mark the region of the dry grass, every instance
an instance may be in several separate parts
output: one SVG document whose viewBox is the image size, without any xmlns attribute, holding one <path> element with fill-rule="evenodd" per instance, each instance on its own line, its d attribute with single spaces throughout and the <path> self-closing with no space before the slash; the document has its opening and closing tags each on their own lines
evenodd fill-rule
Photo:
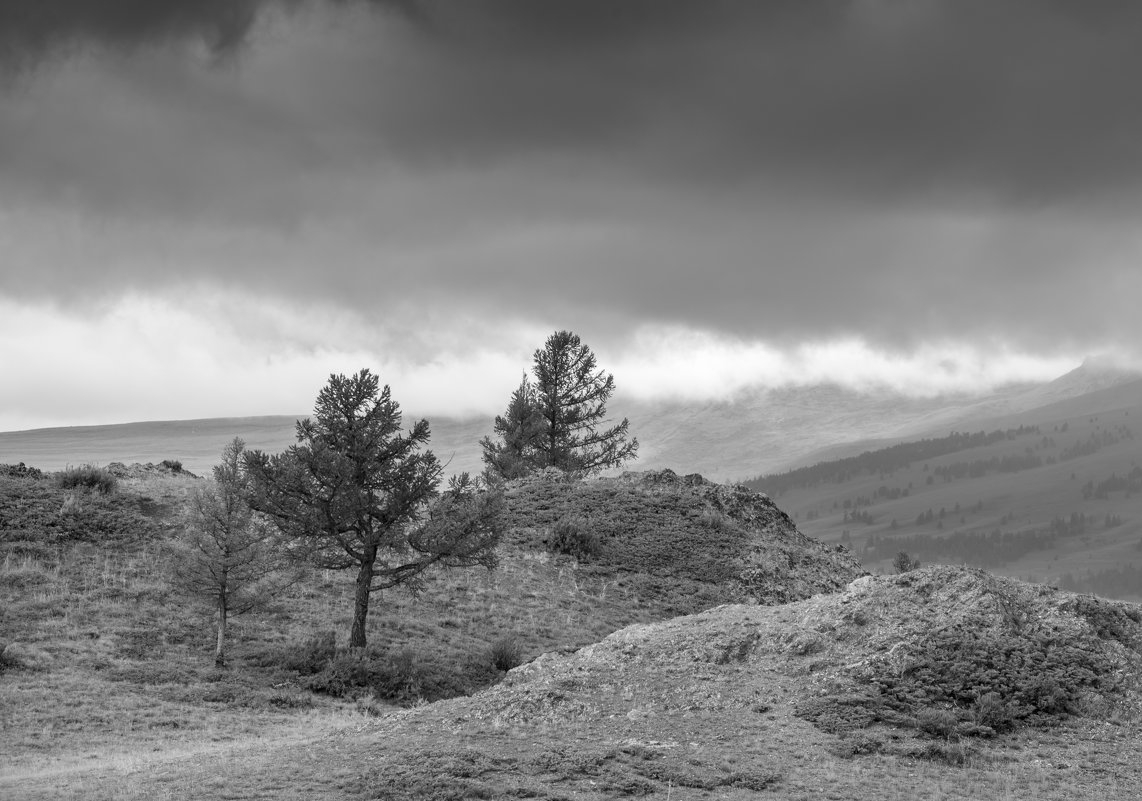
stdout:
<svg viewBox="0 0 1142 801">
<path fill-rule="evenodd" d="M 845 756 L 844 738 L 821 731 L 795 715 L 794 701 L 824 673 L 812 667 L 827 657 L 841 628 L 888 636 L 875 605 L 830 630 L 780 607 L 773 613 L 808 631 L 782 644 L 781 662 L 754 662 L 753 645 L 728 629 L 711 637 L 707 661 L 636 660 L 629 676 L 561 673 L 548 684 L 530 685 L 516 678 L 553 661 L 519 669 L 488 695 L 427 705 L 407 696 L 407 709 L 387 704 L 362 688 L 341 699 L 305 691 L 306 676 L 284 667 L 280 658 L 330 630 L 342 642 L 351 611 L 351 576 L 317 572 L 262 616 L 235 619 L 230 670 L 212 668 L 211 616 L 171 594 L 166 581 L 166 516 L 187 486 L 165 478 L 162 483 L 122 482 L 126 531 L 104 542 L 54 536 L 61 496 L 24 495 L 20 519 L 36 521 L 43 538 L 16 539 L 6 528 L 0 562 L 0 642 L 21 641 L 50 655 L 48 670 L 8 669 L 0 678 L 0 797 L 10 799 L 370 798 L 374 799 L 493 798 L 603 799 L 626 795 L 671 799 L 780 797 L 810 799 L 1135 798 L 1139 774 L 1131 755 L 1140 748 L 1134 720 L 1077 721 L 1056 729 L 1014 732 L 964 756 L 961 764 L 881 754 Z M 404 656 L 422 690 L 483 686 L 500 680 L 490 650 L 499 640 L 517 643 L 524 659 L 593 643 L 625 625 L 661 620 L 688 603 L 692 585 L 550 554 L 542 547 L 542 525 L 512 538 L 495 573 L 470 571 L 434 576 L 418 599 L 397 591 L 375 598 L 368 638 L 378 661 Z M 723 516 L 697 510 L 685 524 L 714 534 L 728 525 Z M 661 554 L 662 528 L 653 528 L 646 553 Z"/>
<path fill-rule="evenodd" d="M 171 523 L 194 480 L 181 475 L 123 477 L 116 496 L 82 495 L 83 515 L 62 509 L 75 489 L 64 490 L 50 480 L 0 479 L 0 511 L 8 522 L 0 537 L 0 643 L 20 642 L 48 653 L 52 666 L 44 671 L 11 670 L 0 676 L 0 704 L 19 713 L 3 716 L 0 761 L 7 776 L 62 761 L 89 763 L 120 757 L 235 743 L 292 725 L 301 716 L 361 710 L 374 714 L 387 706 L 366 687 L 351 688 L 347 698 L 337 699 L 306 691 L 307 677 L 283 667 L 284 660 L 316 635 L 332 631 L 340 643 L 350 624 L 352 577 L 344 573 L 316 572 L 263 614 L 233 620 L 229 671 L 217 671 L 211 665 L 212 621 L 210 613 L 171 591 L 166 541 L 177 533 Z M 492 646 L 509 640 L 524 661 L 544 652 L 587 645 L 630 623 L 658 620 L 693 604 L 692 583 L 655 580 L 656 593 L 645 598 L 646 577 L 609 569 L 586 570 L 572 558 L 548 553 L 538 540 L 541 530 L 520 536 L 504 548 L 498 570 L 433 575 L 418 598 L 399 591 L 374 596 L 369 625 L 370 653 L 378 660 L 403 660 L 411 674 L 399 696 L 406 703 L 472 691 L 499 680 Z"/>
</svg>

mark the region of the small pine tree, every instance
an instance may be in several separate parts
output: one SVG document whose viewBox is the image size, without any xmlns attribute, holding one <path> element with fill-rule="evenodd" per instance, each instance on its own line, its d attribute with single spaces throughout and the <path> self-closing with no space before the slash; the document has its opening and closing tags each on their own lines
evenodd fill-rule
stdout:
<svg viewBox="0 0 1142 801">
<path fill-rule="evenodd" d="M 504 415 L 495 417 L 494 430 L 500 440 L 496 441 L 486 435 L 481 442 L 484 460 L 486 464 L 485 477 L 490 481 L 518 478 L 528 474 L 537 460 L 536 440 L 541 436 L 543 429 L 543 419 L 540 412 L 536 391 L 525 373 L 518 388 L 514 391 Z"/>
<path fill-rule="evenodd" d="M 222 461 L 213 468 L 213 480 L 192 495 L 182 538 L 173 545 L 174 584 L 186 592 L 210 600 L 216 611 L 216 638 L 215 663 L 219 668 L 225 666 L 225 645 L 229 618 L 254 610 L 297 580 L 298 572 L 292 569 L 281 546 L 272 539 L 272 527 L 252 511 L 246 500 L 248 482 L 242 463 L 244 442 L 236 437 L 222 452 Z"/>
<path fill-rule="evenodd" d="M 919 568 L 921 565 L 919 558 L 913 559 L 906 551 L 901 551 L 894 557 L 893 566 L 898 574 L 902 574 Z"/>
</svg>

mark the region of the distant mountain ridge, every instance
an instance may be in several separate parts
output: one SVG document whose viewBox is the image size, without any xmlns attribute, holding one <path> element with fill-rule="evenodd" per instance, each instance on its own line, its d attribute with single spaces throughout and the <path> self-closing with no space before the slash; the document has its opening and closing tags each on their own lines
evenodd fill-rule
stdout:
<svg viewBox="0 0 1142 801">
<path fill-rule="evenodd" d="M 15 432 L 0 432 L 0 463 L 24 462 L 44 470 L 58 470 L 70 465 L 93 463 L 103 465 L 115 461 L 130 463 L 160 462 L 165 459 L 179 460 L 185 469 L 200 475 L 208 475 L 225 445 L 235 437 L 241 437 L 248 448 L 277 453 L 295 443 L 295 422 L 308 415 L 210 418 L 195 420 L 142 422 L 110 425 L 54 428 Z M 429 446 L 445 465 L 448 473 L 482 471 L 477 441 L 490 427 L 490 422 L 432 418 L 431 423 L 432 438 Z M 406 422 L 419 418 L 405 414 Z"/>
<path fill-rule="evenodd" d="M 635 401 L 616 397 L 610 408 L 612 419 L 630 418 L 632 431 L 640 440 L 640 456 L 632 469 L 672 469 L 680 473 L 698 472 L 719 481 L 737 481 L 855 453 L 870 447 L 926 436 L 942 436 L 953 430 L 1006 427 L 998 421 L 1059 404 L 1071 404 L 1074 410 L 1089 406 L 1092 414 L 1142 395 L 1142 375 L 1089 361 L 1060 378 L 1041 384 L 1010 384 L 984 396 L 959 394 L 918 399 L 885 389 L 859 392 L 834 385 L 751 390 L 722 401 Z M 208 473 L 225 443 L 240 435 L 250 447 L 277 453 L 294 442 L 294 424 L 301 414 L 152 422 L 0 432 L 0 463 L 24 462 L 50 471 L 81 463 L 181 461 L 186 469 L 199 474 Z M 446 474 L 483 470 L 479 440 L 492 431 L 492 417 L 459 419 L 430 415 L 432 438 L 429 446 L 446 465 Z M 412 411 L 405 413 L 407 422 L 419 417 Z"/>
</svg>

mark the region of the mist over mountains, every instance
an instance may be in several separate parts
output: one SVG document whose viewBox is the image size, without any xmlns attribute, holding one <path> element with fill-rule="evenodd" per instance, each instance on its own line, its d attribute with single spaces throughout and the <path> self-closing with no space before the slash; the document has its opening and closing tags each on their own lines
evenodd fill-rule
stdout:
<svg viewBox="0 0 1142 801">
<path fill-rule="evenodd" d="M 1013 384 L 986 395 L 943 395 L 913 398 L 885 389 L 860 392 L 836 384 L 752 390 L 721 401 L 630 401 L 617 396 L 609 409 L 614 420 L 628 417 L 642 447 L 635 469 L 672 469 L 680 473 L 696 472 L 718 481 L 738 481 L 911 438 L 943 435 L 955 430 L 1001 427 L 1010 419 L 1035 420 L 1133 405 L 1142 397 L 1142 374 L 1090 361 L 1053 381 L 1041 384 Z M 191 472 L 207 475 L 226 442 L 239 435 L 249 447 L 277 453 L 294 442 L 295 421 L 304 414 L 150 422 L 0 432 L 0 463 L 24 462 L 46 470 L 58 470 L 70 464 L 178 460 Z M 483 467 L 478 440 L 492 431 L 492 419 L 432 417 L 430 446 L 446 466 L 446 473 L 480 472 Z M 414 410 L 405 410 L 406 426 L 419 417 Z"/>
</svg>

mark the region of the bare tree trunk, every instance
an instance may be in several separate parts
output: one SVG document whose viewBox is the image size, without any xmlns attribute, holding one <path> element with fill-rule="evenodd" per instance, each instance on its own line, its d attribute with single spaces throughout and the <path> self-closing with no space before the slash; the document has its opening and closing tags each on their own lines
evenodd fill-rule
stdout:
<svg viewBox="0 0 1142 801">
<path fill-rule="evenodd" d="M 376 548 L 367 549 L 361 564 L 356 581 L 354 616 L 349 645 L 350 648 L 366 648 L 366 625 L 370 596 L 370 588 L 374 572 L 374 563 L 376 556 Z"/>
<path fill-rule="evenodd" d="M 217 642 L 216 640 L 215 662 L 215 666 L 219 668 L 225 667 L 225 661 L 224 648 L 227 625 L 227 597 L 225 591 L 220 591 L 218 597 Z"/>
</svg>

